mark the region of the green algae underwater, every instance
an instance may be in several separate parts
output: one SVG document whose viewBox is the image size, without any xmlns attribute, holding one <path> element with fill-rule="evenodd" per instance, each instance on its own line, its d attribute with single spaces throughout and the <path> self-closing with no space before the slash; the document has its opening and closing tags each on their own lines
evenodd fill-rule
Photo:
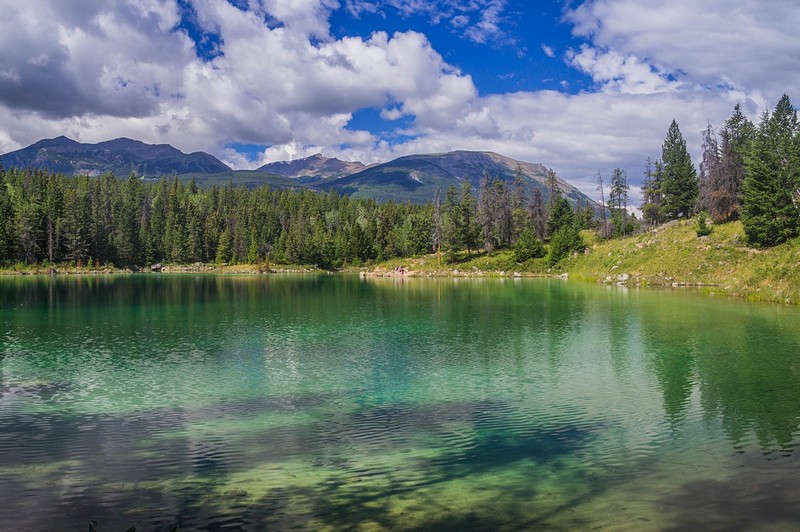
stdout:
<svg viewBox="0 0 800 532">
<path fill-rule="evenodd" d="M 800 308 L 708 298 L 686 290 L 634 290 L 544 279 L 367 279 L 338 275 L 281 276 L 121 275 L 102 277 L 17 277 L 0 279 L 0 527 L 9 530 L 82 530 L 95 519 L 99 530 L 166 530 L 177 523 L 180 530 L 472 530 L 571 529 L 655 530 L 716 529 L 783 530 L 800 526 L 800 472 L 796 452 L 800 431 Z"/>
</svg>

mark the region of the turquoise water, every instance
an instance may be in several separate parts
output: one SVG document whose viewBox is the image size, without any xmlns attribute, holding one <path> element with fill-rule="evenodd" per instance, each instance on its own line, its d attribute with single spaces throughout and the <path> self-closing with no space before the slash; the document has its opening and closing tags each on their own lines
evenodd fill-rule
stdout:
<svg viewBox="0 0 800 532">
<path fill-rule="evenodd" d="M 800 436 L 800 310 L 789 306 L 755 305 L 680 291 L 630 290 L 551 280 L 368 280 L 345 276 L 145 276 L 0 278 L 0 530 L 84 530 L 94 518 L 100 530 L 164 530 L 177 523 L 182 530 L 594 529 L 635 530 L 737 529 L 784 530 L 800 527 L 800 470 L 795 452 Z"/>
</svg>

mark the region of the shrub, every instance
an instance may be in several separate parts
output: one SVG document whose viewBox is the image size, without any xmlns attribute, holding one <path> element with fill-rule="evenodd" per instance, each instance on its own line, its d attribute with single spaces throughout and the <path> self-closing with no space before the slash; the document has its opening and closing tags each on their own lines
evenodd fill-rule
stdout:
<svg viewBox="0 0 800 532">
<path fill-rule="evenodd" d="M 709 236 L 712 232 L 714 228 L 708 225 L 708 220 L 706 212 L 700 212 L 698 216 L 697 223 L 697 227 L 696 232 L 698 237 Z"/>
<path fill-rule="evenodd" d="M 555 265 L 573 252 L 580 251 L 585 248 L 585 244 L 577 229 L 573 226 L 569 225 L 558 230 L 551 239 L 550 244 L 550 254 L 549 261 L 551 266 Z"/>
<path fill-rule="evenodd" d="M 536 236 L 533 230 L 528 228 L 521 233 L 513 248 L 516 263 L 521 263 L 533 258 L 540 258 L 546 256 L 546 250 L 542 242 Z"/>
</svg>

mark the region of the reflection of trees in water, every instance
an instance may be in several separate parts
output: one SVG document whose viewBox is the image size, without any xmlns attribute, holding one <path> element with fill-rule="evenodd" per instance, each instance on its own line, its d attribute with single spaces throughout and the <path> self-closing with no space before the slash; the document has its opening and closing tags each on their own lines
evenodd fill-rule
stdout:
<svg viewBox="0 0 800 532">
<path fill-rule="evenodd" d="M 645 341 L 645 356 L 662 390 L 666 417 L 676 426 L 686 419 L 691 394 L 696 390 L 706 419 L 718 418 L 730 440 L 737 446 L 753 433 L 764 451 L 786 448 L 796 439 L 794 435 L 800 425 L 800 369 L 797 359 L 800 348 L 799 328 L 800 318 L 793 309 L 778 310 L 771 306 L 750 306 L 740 303 L 669 299 L 640 310 Z"/>
</svg>

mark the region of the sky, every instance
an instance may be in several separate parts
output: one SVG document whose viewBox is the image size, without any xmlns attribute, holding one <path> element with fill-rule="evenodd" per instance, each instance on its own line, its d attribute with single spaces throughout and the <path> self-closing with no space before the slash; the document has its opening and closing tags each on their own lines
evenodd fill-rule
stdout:
<svg viewBox="0 0 800 532">
<path fill-rule="evenodd" d="M 720 128 L 738 102 L 754 122 L 786 92 L 796 105 L 800 98 L 800 10 L 794 2 L 751 0 L 373 0 L 0 0 L 0 154 L 16 150 L 39 140 L 64 135 L 84 143 L 123 137 L 172 145 L 185 152 L 207 151 L 238 170 L 316 154 L 367 163 L 384 162 L 406 154 L 482 149 L 551 168 L 592 197 L 596 197 L 596 175 L 608 180 L 614 168 L 626 170 L 634 204 L 638 201 L 647 157 L 658 159 L 670 122 L 676 119 L 696 164 L 700 158 L 700 135 L 709 123 Z"/>
</svg>

